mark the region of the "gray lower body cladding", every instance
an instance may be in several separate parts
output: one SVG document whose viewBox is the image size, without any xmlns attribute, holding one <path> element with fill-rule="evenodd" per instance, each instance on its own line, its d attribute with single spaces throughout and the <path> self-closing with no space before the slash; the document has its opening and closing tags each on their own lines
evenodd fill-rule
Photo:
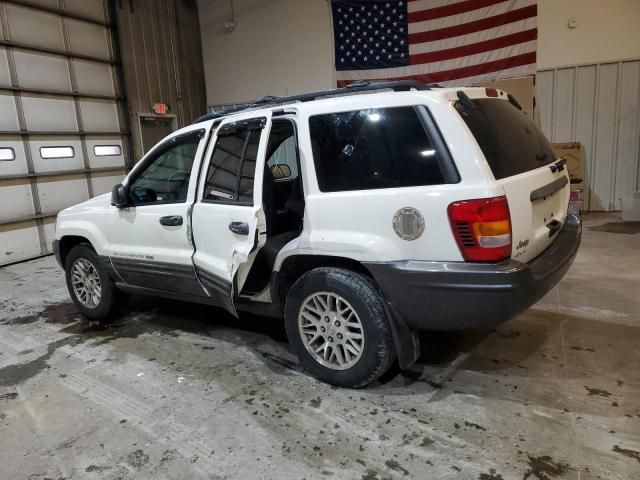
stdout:
<svg viewBox="0 0 640 480">
<path fill-rule="evenodd" d="M 379 285 L 390 309 L 411 328 L 417 330 L 452 330 L 493 327 L 514 317 L 534 304 L 561 280 L 573 262 L 581 240 L 582 226 L 579 217 L 569 216 L 551 246 L 535 259 L 527 264 L 510 259 L 497 264 L 416 261 L 378 262 L 365 264 Z"/>
</svg>

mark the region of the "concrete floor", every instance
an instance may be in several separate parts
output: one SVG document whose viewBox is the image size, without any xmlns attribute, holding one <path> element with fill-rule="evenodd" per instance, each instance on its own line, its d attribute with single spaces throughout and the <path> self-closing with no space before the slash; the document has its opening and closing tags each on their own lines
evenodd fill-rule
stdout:
<svg viewBox="0 0 640 480">
<path fill-rule="evenodd" d="M 598 479 L 640 479 L 640 234 L 611 233 L 591 229 L 616 220 L 613 216 L 593 215 L 587 218 L 582 248 L 570 273 L 540 304 L 495 330 L 424 336 L 422 359 L 409 372 L 392 372 L 380 383 L 360 391 L 332 388 L 305 375 L 289 351 L 281 323 L 247 315 L 236 322 L 220 310 L 166 301 L 134 299 L 130 312 L 105 329 L 85 322 L 70 303 L 61 271 L 50 257 L 0 269 L 0 478 L 5 479 L 186 479 L 305 479 L 328 478 L 380 480 L 390 478 L 507 480 Z"/>
</svg>

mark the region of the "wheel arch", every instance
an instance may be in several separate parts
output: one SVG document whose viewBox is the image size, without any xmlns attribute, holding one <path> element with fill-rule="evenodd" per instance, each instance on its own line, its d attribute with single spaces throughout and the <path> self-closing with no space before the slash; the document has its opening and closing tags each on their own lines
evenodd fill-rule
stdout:
<svg viewBox="0 0 640 480">
<path fill-rule="evenodd" d="M 79 235 L 63 235 L 59 240 L 59 251 L 60 259 L 63 269 L 66 262 L 66 259 L 71 249 L 78 245 L 84 244 L 88 246 L 95 251 L 95 247 L 94 247 L 89 239 L 83 236 Z"/>
<path fill-rule="evenodd" d="M 373 282 L 377 284 L 368 269 L 360 262 L 347 257 L 324 255 L 313 255 L 300 254 L 287 257 L 281 265 L 278 271 L 272 272 L 275 276 L 275 282 L 272 282 L 272 294 L 284 304 L 286 297 L 286 292 L 295 282 L 299 278 L 307 272 L 316 268 L 327 267 L 341 268 L 357 272 L 371 278 Z"/>
</svg>

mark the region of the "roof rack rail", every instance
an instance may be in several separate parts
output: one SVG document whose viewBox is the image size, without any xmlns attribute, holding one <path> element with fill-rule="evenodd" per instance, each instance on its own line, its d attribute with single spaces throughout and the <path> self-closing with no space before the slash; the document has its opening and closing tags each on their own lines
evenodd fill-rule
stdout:
<svg viewBox="0 0 640 480">
<path fill-rule="evenodd" d="M 266 96 L 254 101 L 218 112 L 212 112 L 204 115 L 196 119 L 193 124 L 201 123 L 205 121 L 219 118 L 230 114 L 248 110 L 297 102 L 305 102 L 315 100 L 320 98 L 381 90 L 405 91 L 412 90 L 428 90 L 441 86 L 434 84 L 426 84 L 413 80 L 399 80 L 397 81 L 358 81 L 350 84 L 344 87 L 296 95 L 279 97 L 273 96 Z"/>
</svg>

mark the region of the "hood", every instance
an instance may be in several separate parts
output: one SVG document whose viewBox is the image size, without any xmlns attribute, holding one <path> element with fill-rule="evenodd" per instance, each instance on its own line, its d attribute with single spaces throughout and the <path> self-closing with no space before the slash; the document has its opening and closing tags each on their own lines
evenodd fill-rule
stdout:
<svg viewBox="0 0 640 480">
<path fill-rule="evenodd" d="M 73 214 L 82 212 L 102 210 L 107 207 L 111 205 L 111 193 L 106 193 L 92 198 L 86 201 L 72 206 L 65 209 L 61 211 L 58 215 L 61 216 L 69 214 Z"/>
</svg>

